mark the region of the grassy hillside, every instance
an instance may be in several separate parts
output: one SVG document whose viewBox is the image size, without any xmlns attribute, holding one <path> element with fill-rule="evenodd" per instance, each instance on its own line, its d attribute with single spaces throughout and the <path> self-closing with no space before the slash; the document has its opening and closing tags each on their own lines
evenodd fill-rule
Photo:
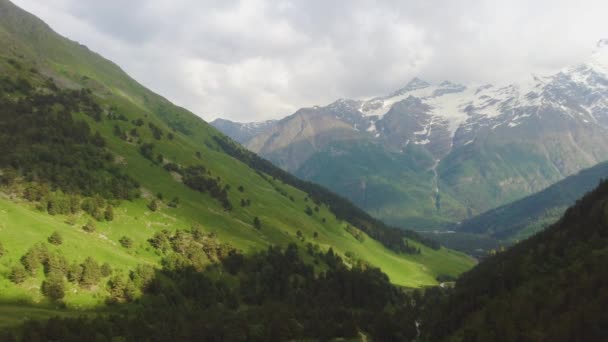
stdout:
<svg viewBox="0 0 608 342">
<path fill-rule="evenodd" d="M 608 163 L 602 163 L 566 178 L 535 194 L 501 207 L 489 211 L 471 219 L 466 220 L 453 228 L 458 231 L 486 235 L 499 239 L 510 240 L 517 240 L 524 239 L 545 228 L 559 219 L 565 210 L 587 192 L 592 190 L 600 181 L 608 176 Z"/>
<path fill-rule="evenodd" d="M 125 74 L 120 68 L 84 47 L 57 35 L 38 19 L 20 10 L 5 0 L 0 0 L 0 68 L 2 99 L 10 109 L 41 114 L 41 120 L 31 127 L 18 126 L 21 131 L 7 131 L 10 121 L 2 123 L 5 155 L 10 155 L 12 145 L 27 151 L 7 158 L 1 173 L 5 181 L 1 188 L 0 207 L 0 242 L 5 250 L 0 260 L 0 301 L 8 303 L 0 309 L 11 312 L 18 307 L 23 317 L 38 317 L 59 306 L 41 295 L 41 287 L 48 275 L 39 269 L 19 284 L 9 279 L 32 246 L 39 243 L 52 255 L 63 257 L 69 263 L 82 263 L 90 256 L 100 265 L 108 263 L 116 274 L 127 274 L 143 264 L 158 267 L 165 255 L 147 241 L 161 231 L 189 230 L 193 226 L 203 231 L 205 243 L 217 244 L 202 262 L 209 265 L 214 259 L 210 254 L 223 254 L 225 248 L 250 253 L 275 245 L 298 244 L 302 250 L 313 247 L 323 251 L 331 249 L 351 265 L 362 263 L 381 268 L 395 285 L 418 287 L 437 284 L 438 275 L 455 276 L 471 268 L 475 261 L 463 255 L 443 249 L 435 250 L 413 241 L 401 240 L 397 245 L 409 248 L 408 253 L 371 238 L 366 233 L 382 237 L 391 234 L 389 230 L 363 218 L 349 220 L 336 213 L 335 203 L 322 202 L 311 194 L 255 169 L 227 154 L 217 142 L 226 139 L 201 119 L 144 88 Z M 96 286 L 83 287 L 67 281 L 62 312 L 67 315 L 75 310 L 98 310 L 104 303 L 110 290 L 105 286 L 109 276 L 104 276 Z M 105 161 L 81 167 L 68 153 L 46 149 L 50 140 L 57 146 L 69 146 L 69 151 L 90 151 L 104 154 Z M 138 196 L 117 196 L 126 186 L 114 186 L 116 181 L 125 177 L 136 180 Z M 192 181 L 205 183 L 202 193 L 185 184 L 188 167 L 205 167 Z M 79 204 L 98 200 L 113 211 L 111 221 L 95 208 L 88 213 Z M 99 171 L 113 191 L 104 199 L 82 186 L 96 189 Z M 79 205 L 68 213 L 55 208 L 75 198 Z M 60 122 L 75 121 L 63 131 L 45 122 L 46 118 Z M 63 237 L 63 244 L 56 246 L 46 241 L 54 231 Z M 0 319 L 0 325 L 17 321 L 16 314 Z M 64 179 L 66 169 L 83 171 Z M 96 227 L 91 233 L 82 229 L 91 221 Z M 130 240 L 130 248 L 122 247 L 123 238 Z M 39 260 L 48 267 L 48 255 Z M 32 188 L 41 196 L 32 196 Z M 45 127 L 45 131 L 36 131 L 37 127 Z"/>
</svg>

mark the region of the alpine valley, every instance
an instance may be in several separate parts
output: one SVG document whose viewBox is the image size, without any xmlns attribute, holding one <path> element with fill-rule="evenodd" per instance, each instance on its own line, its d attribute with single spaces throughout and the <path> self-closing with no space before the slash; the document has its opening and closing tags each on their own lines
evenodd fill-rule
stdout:
<svg viewBox="0 0 608 342">
<path fill-rule="evenodd" d="M 445 248 L 417 234 L 391 228 L 323 187 L 298 179 L 249 152 L 193 114 L 143 87 L 114 64 L 82 45 L 58 35 L 42 21 L 5 0 L 0 0 L 0 179 L 0 330 L 15 326 L 28 319 L 42 319 L 54 316 L 79 316 L 99 312 L 115 312 L 122 304 L 135 309 L 149 293 L 159 290 L 167 297 L 159 301 L 163 314 L 154 316 L 180 320 L 189 311 L 179 305 L 188 291 L 177 286 L 201 286 L 199 293 L 208 295 L 214 308 L 230 296 L 230 307 L 244 319 L 251 314 L 262 320 L 271 318 L 251 311 L 238 309 L 241 295 L 235 292 L 237 283 L 255 292 L 245 296 L 250 310 L 286 294 L 287 287 L 331 269 L 383 269 L 376 280 L 387 286 L 425 287 L 456 277 L 476 264 L 473 258 Z M 204 281 L 192 279 L 186 273 L 216 267 Z M 248 286 L 236 276 L 244 262 L 250 262 Z M 225 274 L 220 265 L 232 259 L 237 267 Z M 272 330 L 252 333 L 259 340 L 268 340 Z M 312 336 L 289 332 L 286 336 Z M 84 336 L 77 336 L 68 340 L 83 341 Z M 292 259 L 286 265 L 286 252 Z M 210 307 L 200 304 L 201 311 Z"/>
<path fill-rule="evenodd" d="M 324 107 L 305 108 L 282 120 L 243 124 L 216 119 L 215 127 L 138 83 L 115 64 L 81 44 L 61 36 L 40 19 L 5 0 L 0 0 L 0 342 L 210 341 L 224 342 L 309 341 L 608 341 L 608 267 L 608 73 L 608 41 L 601 41 L 588 61 L 550 76 L 533 78 L 528 84 L 471 86 L 445 82 L 434 86 L 416 78 L 391 95 L 365 100 L 340 100 Z M 163 2 L 163 15 L 172 16 L 167 9 L 181 2 Z M 98 15 L 91 2 L 77 2 Z M 202 1 L 204 11 L 220 4 Z M 511 245 L 488 252 L 506 241 Z M 219 38 L 234 46 L 230 36 Z"/>
<path fill-rule="evenodd" d="M 301 109 L 281 120 L 257 124 L 240 124 L 217 120 L 211 124 L 243 143 L 248 148 L 298 176 L 321 184 L 346 197 L 365 210 L 388 223 L 417 230 L 437 229 L 449 223 L 454 223 L 537 192 L 569 175 L 608 159 L 608 40 L 600 40 L 588 60 L 548 76 L 535 76 L 525 83 L 502 86 L 487 85 L 464 85 L 447 81 L 435 85 L 416 78 L 404 87 L 388 95 L 365 100 L 340 99 L 328 105 Z"/>
</svg>

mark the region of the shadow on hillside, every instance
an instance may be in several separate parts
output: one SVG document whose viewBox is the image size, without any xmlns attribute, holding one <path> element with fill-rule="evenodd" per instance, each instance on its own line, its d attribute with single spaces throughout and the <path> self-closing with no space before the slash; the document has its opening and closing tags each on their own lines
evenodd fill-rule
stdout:
<svg viewBox="0 0 608 342">
<path fill-rule="evenodd" d="M 317 255 L 316 259 L 328 271 L 315 275 L 313 266 L 303 263 L 295 244 L 283 249 L 275 248 L 247 257 L 233 252 L 220 262 L 199 271 L 175 254 L 165 259 L 163 270 L 156 270 L 147 277 L 137 280 L 143 292 L 143 296 L 131 301 L 129 284 L 107 284 L 110 295 L 108 306 L 84 312 L 39 307 L 18 302 L 0 303 L 0 313 L 4 310 L 18 321 L 20 315 L 30 315 L 22 326 L 5 332 L 2 340 L 10 340 L 17 337 L 25 341 L 53 340 L 70 341 L 109 341 L 114 339 L 162 341 L 277 341 L 306 338 L 325 340 L 337 337 L 357 337 L 362 330 L 379 340 L 406 340 L 416 336 L 415 320 L 417 311 L 409 296 L 389 283 L 387 276 L 377 269 L 348 269 L 333 252 Z"/>
</svg>

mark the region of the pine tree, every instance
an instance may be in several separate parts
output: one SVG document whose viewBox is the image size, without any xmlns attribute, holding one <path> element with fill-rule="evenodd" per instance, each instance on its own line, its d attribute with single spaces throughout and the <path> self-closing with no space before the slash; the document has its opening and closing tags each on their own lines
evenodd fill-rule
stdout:
<svg viewBox="0 0 608 342">
<path fill-rule="evenodd" d="M 81 286 L 89 287 L 97 284 L 102 276 L 101 268 L 97 262 L 91 257 L 87 257 L 82 265 L 82 275 L 79 282 Z"/>
<path fill-rule="evenodd" d="M 113 221 L 114 217 L 113 208 L 111 205 L 108 205 L 105 210 L 104 215 L 105 220 L 108 221 Z"/>
<path fill-rule="evenodd" d="M 62 299 L 65 295 L 65 283 L 62 275 L 57 273 L 50 273 L 47 279 L 43 281 L 41 288 L 43 294 L 47 297 L 54 301 Z"/>
<path fill-rule="evenodd" d="M 11 268 L 11 272 L 10 273 L 9 278 L 12 282 L 16 284 L 20 284 L 24 282 L 28 275 L 26 270 L 22 264 L 17 264 Z"/>
<path fill-rule="evenodd" d="M 56 245 L 61 245 L 63 241 L 62 237 L 59 232 L 55 231 L 49 236 L 48 241 L 50 243 Z"/>
</svg>

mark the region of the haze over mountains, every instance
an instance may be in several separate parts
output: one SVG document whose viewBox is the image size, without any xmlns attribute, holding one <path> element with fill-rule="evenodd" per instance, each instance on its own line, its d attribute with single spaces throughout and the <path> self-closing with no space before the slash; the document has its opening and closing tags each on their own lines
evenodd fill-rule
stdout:
<svg viewBox="0 0 608 342">
<path fill-rule="evenodd" d="M 240 124 L 217 120 L 211 124 L 243 143 L 248 148 L 287 170 L 307 179 L 320 183 L 347 197 L 372 214 L 390 223 L 417 229 L 435 228 L 444 223 L 459 221 L 541 190 L 564 177 L 608 159 L 608 40 L 600 40 L 587 60 L 548 76 L 534 76 L 526 83 L 503 86 L 487 85 L 473 86 L 447 81 L 434 85 L 415 78 L 404 87 L 388 95 L 365 100 L 340 99 L 328 105 L 301 109 L 284 119 L 262 125 Z"/>
</svg>

